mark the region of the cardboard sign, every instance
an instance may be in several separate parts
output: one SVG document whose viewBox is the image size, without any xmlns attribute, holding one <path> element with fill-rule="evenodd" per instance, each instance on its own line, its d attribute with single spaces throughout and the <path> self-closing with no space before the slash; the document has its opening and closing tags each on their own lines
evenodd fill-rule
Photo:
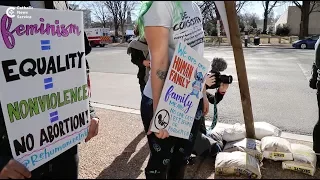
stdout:
<svg viewBox="0 0 320 180">
<path fill-rule="evenodd" d="M 37 168 L 85 139 L 88 133 L 88 128 L 90 117 L 88 102 L 89 102 L 86 73 L 83 26 L 82 12 L 76 12 L 41 9 L 18 9 L 15 7 L 0 6 L 0 26 L 1 30 L 0 43 L 0 100 L 13 158 L 23 164 L 30 170 Z"/>
<path fill-rule="evenodd" d="M 190 133 L 197 110 L 198 105 L 203 93 L 203 89 L 205 84 L 205 77 L 207 73 L 210 62 L 202 57 L 194 50 L 184 42 L 180 41 L 177 45 L 174 53 L 160 98 L 158 106 L 153 118 L 150 131 L 159 132 L 160 129 L 166 129 L 169 133 L 169 135 L 185 139 L 189 139 Z"/>
</svg>

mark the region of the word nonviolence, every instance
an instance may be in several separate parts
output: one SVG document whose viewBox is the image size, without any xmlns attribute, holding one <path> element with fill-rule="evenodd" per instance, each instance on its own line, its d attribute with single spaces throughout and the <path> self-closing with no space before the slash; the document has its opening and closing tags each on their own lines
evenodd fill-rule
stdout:
<svg viewBox="0 0 320 180">
<path fill-rule="evenodd" d="M 87 84 L 81 86 L 69 89 L 64 90 L 61 92 L 56 92 L 49 94 L 44 95 L 31 98 L 27 100 L 22 100 L 7 104 L 8 113 L 10 120 L 11 124 L 12 123 L 16 120 L 26 119 L 28 117 L 32 117 L 48 110 L 53 109 L 84 100 L 88 99 L 88 97 Z"/>
<path fill-rule="evenodd" d="M 56 56 L 44 57 L 40 57 L 35 59 L 31 58 L 27 58 L 21 61 L 16 59 L 4 60 L 2 62 L 2 66 L 4 75 L 7 83 L 8 82 L 20 80 L 20 76 L 28 77 L 29 76 L 34 76 L 38 74 L 40 75 L 49 74 L 55 74 L 61 72 L 66 71 L 72 68 L 82 68 L 82 60 L 84 56 L 84 52 L 78 52 L 76 53 L 70 53 L 63 56 L 58 55 Z M 21 64 L 17 65 L 17 60 Z"/>
</svg>

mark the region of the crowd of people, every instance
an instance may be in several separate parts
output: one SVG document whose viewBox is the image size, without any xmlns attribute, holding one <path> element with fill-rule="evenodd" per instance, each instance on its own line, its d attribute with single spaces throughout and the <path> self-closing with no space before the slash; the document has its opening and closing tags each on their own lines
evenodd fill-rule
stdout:
<svg viewBox="0 0 320 180">
<path fill-rule="evenodd" d="M 218 152 L 222 151 L 223 142 L 220 138 L 215 139 L 211 136 L 208 136 L 208 130 L 205 125 L 205 116 L 209 110 L 209 103 L 214 104 L 214 111 L 213 122 L 210 129 L 213 129 L 217 122 L 217 110 L 216 106 L 223 98 L 227 90 L 229 85 L 224 83 L 216 84 L 216 78 L 215 73 L 220 73 L 213 71 L 206 76 L 205 84 L 197 110 L 189 139 L 183 139 L 170 136 L 167 130 L 163 129 L 158 133 L 154 133 L 149 130 L 151 120 L 158 104 L 161 93 L 172 57 L 178 40 L 181 39 L 197 52 L 200 56 L 204 56 L 204 34 L 201 11 L 197 4 L 191 1 L 146 1 L 142 3 L 140 13 L 134 33 L 138 38 L 130 42 L 127 52 L 131 57 L 131 62 L 138 67 L 138 72 L 137 76 L 139 80 L 141 95 L 141 103 L 140 108 L 142 121 L 149 145 L 150 155 L 145 171 L 145 178 L 151 179 L 184 178 L 186 166 L 192 163 L 192 154 L 199 156 L 208 156 L 215 157 Z M 77 145 L 66 151 L 35 170 L 31 172 L 18 162 L 12 158 L 12 156 L 2 113 L 0 109 L 0 179 L 9 179 L 46 178 L 50 179 L 63 178 L 78 179 L 78 149 Z M 13 6 L 31 6 L 35 8 L 58 9 L 51 1 L 1 1 L 0 5 Z M 90 106 L 90 115 L 91 119 L 88 136 L 85 141 L 87 142 L 98 134 L 99 119 L 95 114 L 94 108 Z M 84 33 L 85 45 L 85 55 L 89 54 L 91 50 L 88 40 Z M 216 90 L 214 95 L 206 90 L 214 86 Z M 90 86 L 89 65 L 87 61 L 88 77 L 88 86 Z M 318 48 L 317 63 L 320 62 Z M 219 58 L 213 58 L 213 62 L 219 61 Z M 317 87 L 314 83 L 309 85 L 314 88 Z M 313 146 L 318 149 L 319 144 Z M 313 73 L 317 74 L 317 68 Z M 208 141 L 213 143 L 206 145 Z M 318 92 L 318 101 L 320 96 Z M 315 74 L 314 78 L 318 78 Z"/>
</svg>

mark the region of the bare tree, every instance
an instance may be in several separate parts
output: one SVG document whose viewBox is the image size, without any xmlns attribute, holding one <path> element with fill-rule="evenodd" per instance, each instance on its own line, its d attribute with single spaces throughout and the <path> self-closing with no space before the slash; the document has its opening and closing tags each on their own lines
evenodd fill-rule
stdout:
<svg viewBox="0 0 320 180">
<path fill-rule="evenodd" d="M 134 8 L 136 3 L 133 1 L 104 1 L 104 3 L 107 9 L 112 16 L 114 26 L 115 30 L 115 36 L 118 36 L 119 26 L 120 28 L 122 33 L 123 39 L 121 40 L 125 41 L 125 37 L 124 39 L 125 34 L 124 30 L 126 29 L 124 27 L 125 25 L 128 12 L 131 12 Z"/>
<path fill-rule="evenodd" d="M 263 27 L 263 32 L 261 33 L 266 34 L 267 30 L 268 21 L 270 17 L 271 16 L 269 16 L 274 8 L 278 5 L 282 4 L 281 1 L 262 1 L 262 3 L 264 10 L 264 15 L 263 13 L 264 18 Z"/>
<path fill-rule="evenodd" d="M 299 30 L 299 39 L 303 39 L 305 37 L 309 35 L 308 29 L 309 27 L 309 17 L 312 12 L 319 12 L 320 4 L 320 2 L 318 1 L 302 1 L 302 3 L 301 5 L 299 1 L 293 1 L 293 2 L 301 11 L 300 32 Z"/>
<path fill-rule="evenodd" d="M 236 10 L 237 14 L 239 14 L 242 8 L 247 4 L 249 4 L 247 3 L 251 1 L 236 1 Z"/>
<path fill-rule="evenodd" d="M 247 13 L 239 15 L 240 19 L 245 25 L 246 26 L 250 26 L 248 25 L 252 24 L 252 22 L 257 22 L 259 19 L 258 15 L 255 13 Z"/>
<path fill-rule="evenodd" d="M 274 18 L 274 22 L 277 22 L 281 16 L 280 14 L 275 17 Z"/>
<path fill-rule="evenodd" d="M 109 18 L 109 15 L 107 10 L 103 2 L 99 1 L 92 1 L 91 3 L 84 7 L 91 10 L 92 14 L 96 17 L 101 25 L 102 25 L 104 29 L 105 27 L 106 29 Z"/>
</svg>

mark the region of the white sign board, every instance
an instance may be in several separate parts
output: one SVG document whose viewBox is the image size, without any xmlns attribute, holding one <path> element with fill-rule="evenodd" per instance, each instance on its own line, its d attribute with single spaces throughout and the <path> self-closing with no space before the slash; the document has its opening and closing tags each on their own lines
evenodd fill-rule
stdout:
<svg viewBox="0 0 320 180">
<path fill-rule="evenodd" d="M 181 40 L 177 45 L 170 66 L 156 111 L 153 118 L 151 128 L 150 130 L 154 132 L 159 132 L 160 129 L 166 129 L 169 133 L 169 135 L 185 139 L 189 139 L 190 133 L 199 103 L 205 83 L 205 77 L 207 73 L 210 62 L 202 57 L 194 50 L 183 42 Z"/>
<path fill-rule="evenodd" d="M 89 120 L 88 91 L 87 85 L 82 12 L 76 12 L 41 9 L 33 9 L 25 10 L 29 18 L 22 18 L 19 15 L 19 9 L 16 9 L 8 15 L 7 6 L 0 6 L 1 29 L 0 44 L 0 100 L 13 158 L 23 164 L 30 170 L 37 168 L 80 142 L 87 136 Z"/>
<path fill-rule="evenodd" d="M 217 8 L 223 23 L 223 26 L 226 33 L 226 35 L 231 45 L 230 34 L 228 22 L 228 20 L 225 7 L 224 1 L 214 1 L 215 4 Z"/>
</svg>

